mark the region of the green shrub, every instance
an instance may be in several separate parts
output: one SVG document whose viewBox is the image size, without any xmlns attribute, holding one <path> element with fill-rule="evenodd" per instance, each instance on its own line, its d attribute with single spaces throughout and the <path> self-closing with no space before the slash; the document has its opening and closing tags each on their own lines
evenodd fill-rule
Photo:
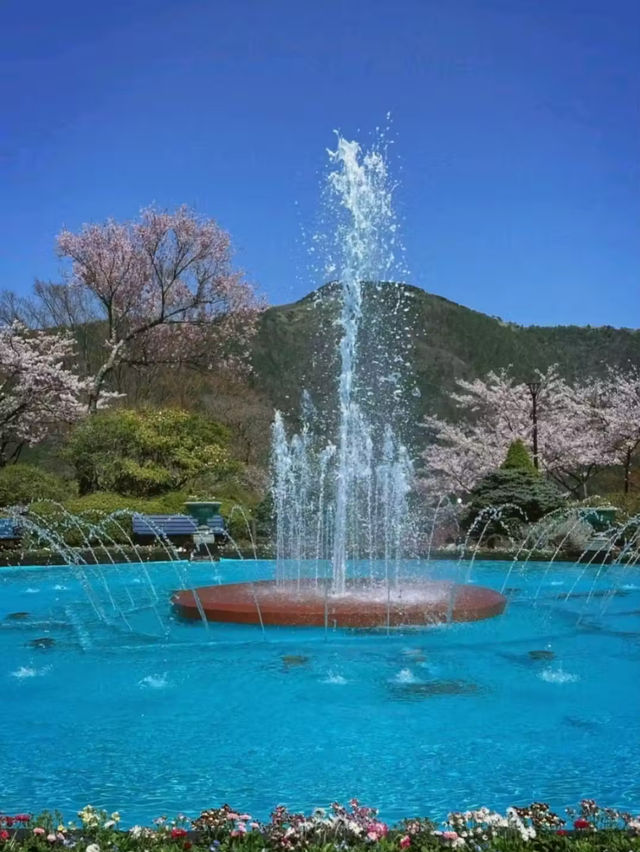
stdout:
<svg viewBox="0 0 640 852">
<path fill-rule="evenodd" d="M 516 439 L 510 444 L 505 461 L 501 464 L 501 469 L 508 470 L 523 470 L 538 476 L 538 471 L 537 471 L 527 448 L 521 439 Z"/>
<path fill-rule="evenodd" d="M 75 428 L 65 453 L 75 467 L 81 495 L 97 491 L 113 492 L 133 497 L 151 497 L 179 489 L 196 476 L 210 470 L 221 476 L 234 468 L 227 449 L 229 434 L 223 426 L 196 413 L 175 409 L 116 409 L 91 416 Z"/>
<path fill-rule="evenodd" d="M 470 527 L 480 512 L 491 507 L 505 506 L 501 513 L 502 522 L 490 523 L 487 532 L 498 533 L 509 531 L 514 532 L 517 525 L 526 522 L 534 522 L 564 504 L 564 497 L 556 485 L 535 473 L 519 469 L 501 469 L 485 476 L 472 491 L 465 512 L 463 522 L 465 527 Z M 480 523 L 478 533 L 484 525 Z"/>
<path fill-rule="evenodd" d="M 608 505 L 614 506 L 620 510 L 620 519 L 625 520 L 640 514 L 640 492 L 632 492 L 628 493 L 620 492 L 607 494 L 605 497 L 599 497 L 590 504 L 599 506 Z"/>
<path fill-rule="evenodd" d="M 220 501 L 225 505 L 231 506 L 236 504 L 251 507 L 256 505 L 261 497 L 261 493 L 246 483 L 242 470 L 237 470 L 222 477 L 212 472 L 201 475 L 195 478 L 188 483 L 189 494 L 199 499 L 215 499 Z"/>
<path fill-rule="evenodd" d="M 46 501 L 34 503 L 30 509 L 30 517 L 44 528 L 44 534 L 34 529 L 27 529 L 26 546 L 47 546 L 47 533 L 60 538 L 66 545 L 74 547 L 86 547 L 88 542 L 92 545 L 98 542 L 122 544 L 129 544 L 132 533 L 131 512 L 149 514 L 170 514 L 183 512 L 187 493 L 177 492 L 154 499 L 134 498 L 106 492 L 97 492 L 66 501 L 62 508 Z M 114 513 L 120 513 L 116 519 L 105 523 L 105 518 Z"/>
<path fill-rule="evenodd" d="M 61 478 L 38 467 L 26 464 L 13 464 L 0 469 L 0 506 L 8 506 L 18 504 L 25 504 L 38 499 L 64 500 L 71 492 L 71 486 Z"/>
<path fill-rule="evenodd" d="M 187 491 L 175 491 L 168 494 L 150 498 L 125 496 L 120 494 L 108 492 L 94 492 L 65 502 L 65 507 L 71 512 L 84 515 L 93 514 L 97 517 L 121 510 L 151 514 L 168 514 L 184 512 L 184 504 L 189 495 Z"/>
</svg>

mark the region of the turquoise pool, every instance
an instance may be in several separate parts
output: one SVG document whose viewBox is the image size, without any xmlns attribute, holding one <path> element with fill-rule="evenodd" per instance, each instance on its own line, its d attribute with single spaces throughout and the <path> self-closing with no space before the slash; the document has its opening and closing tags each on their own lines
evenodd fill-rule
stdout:
<svg viewBox="0 0 640 852">
<path fill-rule="evenodd" d="M 277 802 L 303 809 L 356 796 L 391 820 L 417 814 L 443 817 L 449 809 L 485 805 L 495 808 L 541 799 L 560 809 L 588 795 L 604 804 L 638 810 L 640 800 L 640 569 L 534 564 L 513 570 L 508 582 L 509 603 L 505 615 L 486 622 L 401 631 L 369 633 L 253 627 L 187 625 L 170 620 L 169 593 L 186 581 L 203 584 L 272 577 L 273 562 L 224 561 L 214 564 L 148 565 L 148 578 L 139 565 L 107 566 L 89 572 L 91 600 L 69 568 L 3 569 L 0 573 L 0 809 L 5 812 L 59 808 L 68 817 L 87 803 L 121 811 L 124 823 L 147 822 L 161 814 L 196 814 L 203 808 L 227 802 L 262 819 Z M 501 590 L 509 563 L 478 562 L 473 568 L 472 581 Z M 456 576 L 455 564 L 437 561 L 427 567 L 432 576 Z M 160 601 L 154 607 L 149 577 Z M 112 601 L 125 615 L 114 615 Z M 407 570 L 426 570 L 414 562 Z"/>
</svg>

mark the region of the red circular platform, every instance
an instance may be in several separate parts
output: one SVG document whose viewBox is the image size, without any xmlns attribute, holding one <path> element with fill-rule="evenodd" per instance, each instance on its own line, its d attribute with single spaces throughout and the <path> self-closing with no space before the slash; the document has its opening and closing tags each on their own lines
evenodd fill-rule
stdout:
<svg viewBox="0 0 640 852">
<path fill-rule="evenodd" d="M 393 591 L 388 601 L 386 589 L 379 587 L 368 587 L 355 583 L 347 584 L 347 593 L 341 596 L 326 594 L 324 588 L 307 581 L 278 585 L 271 580 L 248 583 L 209 586 L 175 592 L 171 603 L 179 616 L 189 620 L 201 620 L 201 611 L 208 621 L 233 623 L 296 626 L 356 627 L 362 628 L 443 623 L 450 620 L 457 622 L 481 620 L 502 614 L 506 604 L 506 598 L 494 590 L 485 587 L 439 582 L 408 583 Z"/>
</svg>

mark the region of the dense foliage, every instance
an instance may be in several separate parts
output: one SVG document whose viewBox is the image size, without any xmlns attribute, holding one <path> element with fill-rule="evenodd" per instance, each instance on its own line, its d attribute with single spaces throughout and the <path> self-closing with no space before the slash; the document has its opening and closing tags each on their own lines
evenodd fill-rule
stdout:
<svg viewBox="0 0 640 852">
<path fill-rule="evenodd" d="M 14 464 L 0 469 L 0 506 L 10 506 L 18 504 L 28 504 L 35 500 L 47 499 L 61 501 L 69 497 L 72 491 L 72 486 L 59 477 L 34 465 L 22 464 Z"/>
<path fill-rule="evenodd" d="M 109 412 L 99 413 L 83 421 L 75 430 L 68 444 L 67 455 L 75 468 L 81 495 L 96 491 L 110 491 L 135 497 L 152 496 L 179 489 L 187 482 L 205 471 L 214 471 L 222 475 L 233 467 L 226 446 L 229 438 L 227 430 L 219 424 L 198 414 L 176 409 L 118 409 Z"/>
<path fill-rule="evenodd" d="M 501 468 L 483 477 L 472 491 L 465 509 L 464 524 L 468 527 L 474 525 L 478 532 L 482 532 L 482 526 L 478 520 L 484 517 L 490 522 L 492 531 L 513 532 L 520 523 L 534 522 L 563 505 L 567 501 L 554 483 L 529 470 L 516 468 Z M 489 514 L 494 510 L 498 510 L 500 514 L 495 516 L 495 521 L 490 521 Z"/>
</svg>

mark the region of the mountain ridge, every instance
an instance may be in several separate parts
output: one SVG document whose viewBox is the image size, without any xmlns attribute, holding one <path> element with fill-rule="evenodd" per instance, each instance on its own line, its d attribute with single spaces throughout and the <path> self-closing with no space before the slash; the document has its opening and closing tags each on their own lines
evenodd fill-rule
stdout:
<svg viewBox="0 0 640 852">
<path fill-rule="evenodd" d="M 607 326 L 560 325 L 556 326 L 522 325 L 488 315 L 412 285 L 367 283 L 363 287 L 363 312 L 386 317 L 401 315 L 406 324 L 393 334 L 380 320 L 363 329 L 363 337 L 387 334 L 391 344 L 400 343 L 409 354 L 413 379 L 418 390 L 412 416 L 418 421 L 426 414 L 437 414 L 455 419 L 459 416 L 449 398 L 458 378 L 471 380 L 493 370 L 510 367 L 518 380 L 527 380 L 537 369 L 544 370 L 554 363 L 569 380 L 602 374 L 608 365 L 622 368 L 628 365 L 640 366 L 640 329 Z M 275 407 L 294 417 L 299 407 L 300 388 L 305 388 L 320 401 L 319 410 L 335 390 L 338 375 L 337 348 L 339 339 L 337 285 L 329 283 L 294 302 L 270 307 L 262 315 L 253 345 L 254 384 L 263 391 Z"/>
</svg>

